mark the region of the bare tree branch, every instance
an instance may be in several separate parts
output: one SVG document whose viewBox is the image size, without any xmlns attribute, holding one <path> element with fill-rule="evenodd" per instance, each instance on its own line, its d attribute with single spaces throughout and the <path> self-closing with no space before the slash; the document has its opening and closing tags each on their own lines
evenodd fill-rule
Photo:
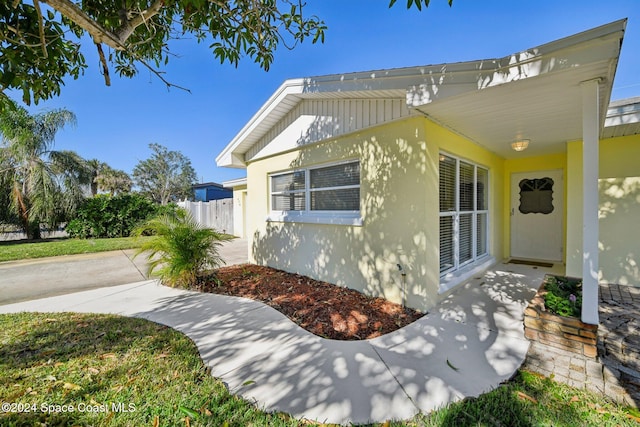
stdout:
<svg viewBox="0 0 640 427">
<path fill-rule="evenodd" d="M 139 26 L 144 24 L 152 18 L 159 13 L 160 9 L 164 6 L 164 0 L 156 0 L 147 10 L 142 11 L 133 18 L 129 20 L 124 20 L 120 28 L 116 31 L 116 35 L 118 36 L 121 41 L 126 41 L 129 37 L 135 30 Z"/>
<path fill-rule="evenodd" d="M 39 2 L 38 0 L 33 0 L 34 7 L 38 16 L 39 34 L 43 56 L 48 59 L 48 54 L 46 46 L 46 42 L 44 30 L 44 25 L 42 13 Z"/>
<path fill-rule="evenodd" d="M 151 66 L 145 61 L 140 59 L 137 60 L 142 63 L 145 67 L 163 82 L 167 87 L 167 89 L 174 87 L 178 89 L 183 90 L 191 94 L 192 93 L 190 89 L 174 84 L 170 82 L 163 77 L 161 72 L 155 69 Z"/>
<path fill-rule="evenodd" d="M 92 18 L 85 13 L 81 8 L 69 0 L 42 0 L 50 6 L 74 22 L 90 34 L 96 43 L 104 43 L 112 48 L 116 50 L 125 50 L 126 46 L 120 38 L 103 27 Z"/>
<path fill-rule="evenodd" d="M 101 44 L 97 43 L 96 42 L 96 46 L 98 51 L 100 62 L 102 66 L 102 73 L 104 77 L 106 86 L 111 86 L 109 71 L 105 55 L 104 54 Z"/>
</svg>

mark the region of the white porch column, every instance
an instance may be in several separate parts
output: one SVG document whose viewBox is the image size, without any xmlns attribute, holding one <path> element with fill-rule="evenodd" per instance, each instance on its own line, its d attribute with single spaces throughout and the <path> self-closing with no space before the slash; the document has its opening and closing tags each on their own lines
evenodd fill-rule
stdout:
<svg viewBox="0 0 640 427">
<path fill-rule="evenodd" d="M 599 266 L 598 257 L 599 253 L 598 190 L 599 164 L 599 125 L 600 121 L 599 108 L 599 79 L 582 82 L 583 136 L 583 221 L 582 226 L 583 244 L 582 248 L 583 260 L 582 274 L 583 284 L 582 321 L 586 323 L 595 325 L 599 324 L 598 307 L 598 286 Z"/>
</svg>

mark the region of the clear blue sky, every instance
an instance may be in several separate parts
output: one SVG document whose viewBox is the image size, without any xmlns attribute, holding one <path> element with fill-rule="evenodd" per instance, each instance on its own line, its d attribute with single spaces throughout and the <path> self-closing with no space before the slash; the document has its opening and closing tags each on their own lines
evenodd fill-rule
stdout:
<svg viewBox="0 0 640 427">
<path fill-rule="evenodd" d="M 112 70 L 112 87 L 105 87 L 92 43 L 84 52 L 89 66 L 83 78 L 68 81 L 59 97 L 30 108 L 33 113 L 63 106 L 77 114 L 78 126 L 59 132 L 55 149 L 72 149 L 86 158 L 96 158 L 129 173 L 138 161 L 149 157 L 148 143 L 155 142 L 181 152 L 190 158 L 200 180 L 220 182 L 244 176 L 244 170 L 217 168 L 214 159 L 220 152 L 285 79 L 336 73 L 475 60 L 501 57 L 623 18 L 629 18 L 613 93 L 612 100 L 640 95 L 640 0 L 509 0 L 454 0 L 453 7 L 449 7 L 446 0 L 432 0 L 429 8 L 422 11 L 405 9 L 406 0 L 399 0 L 394 8 L 388 9 L 388 0 L 307 0 L 307 13 L 313 13 L 324 19 L 328 27 L 325 44 L 304 43 L 291 52 L 281 46 L 268 73 L 247 58 L 237 67 L 219 64 L 205 44 L 198 45 L 194 40 L 175 41 L 171 47 L 180 57 L 173 60 L 166 69 L 168 81 L 191 89 L 191 94 L 174 88 L 168 91 L 162 82 L 143 69 L 135 79 L 119 79 Z"/>
</svg>

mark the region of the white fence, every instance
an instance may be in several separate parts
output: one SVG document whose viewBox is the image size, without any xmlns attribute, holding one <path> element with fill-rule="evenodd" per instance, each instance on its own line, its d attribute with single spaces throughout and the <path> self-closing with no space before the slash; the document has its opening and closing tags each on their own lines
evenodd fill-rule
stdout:
<svg viewBox="0 0 640 427">
<path fill-rule="evenodd" d="M 178 206 L 182 207 L 189 211 L 196 221 L 206 227 L 211 228 L 224 233 L 233 234 L 233 198 L 214 200 L 207 202 L 194 202 L 188 201 L 178 202 Z"/>
</svg>

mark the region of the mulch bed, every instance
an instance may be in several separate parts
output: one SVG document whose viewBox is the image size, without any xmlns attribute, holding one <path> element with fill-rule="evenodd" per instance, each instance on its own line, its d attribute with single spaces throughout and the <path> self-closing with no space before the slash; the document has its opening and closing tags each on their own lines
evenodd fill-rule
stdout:
<svg viewBox="0 0 640 427">
<path fill-rule="evenodd" d="M 312 279 L 308 277 L 290 273 L 263 266 L 246 264 L 222 267 L 200 284 L 200 291 L 248 298 L 261 301 L 279 311 L 301 327 L 314 334 L 326 338 L 340 340 L 358 340 L 374 338 L 398 329 L 409 324 L 422 317 L 424 313 L 390 302 L 382 298 L 368 297 L 357 291 Z"/>
</svg>

